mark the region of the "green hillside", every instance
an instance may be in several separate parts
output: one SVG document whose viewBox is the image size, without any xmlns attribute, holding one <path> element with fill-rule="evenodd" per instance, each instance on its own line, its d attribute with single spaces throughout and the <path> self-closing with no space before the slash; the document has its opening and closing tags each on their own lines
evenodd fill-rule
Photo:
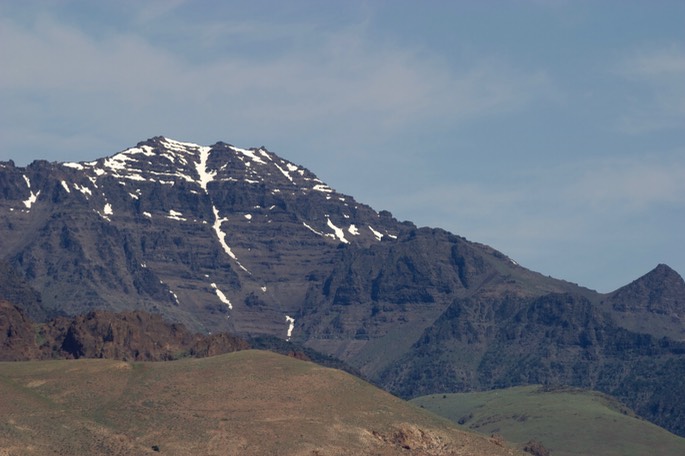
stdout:
<svg viewBox="0 0 685 456">
<path fill-rule="evenodd" d="M 634 456 L 643 455 L 680 456 L 685 454 L 685 440 L 657 426 L 634 415 L 632 411 L 608 396 L 587 390 L 565 389 L 550 390 L 537 386 L 525 386 L 484 392 L 421 396 L 411 402 L 449 419 L 466 429 L 487 434 L 499 433 L 508 441 L 522 445 L 533 439 L 542 443 L 553 456 L 608 455 Z"/>
</svg>

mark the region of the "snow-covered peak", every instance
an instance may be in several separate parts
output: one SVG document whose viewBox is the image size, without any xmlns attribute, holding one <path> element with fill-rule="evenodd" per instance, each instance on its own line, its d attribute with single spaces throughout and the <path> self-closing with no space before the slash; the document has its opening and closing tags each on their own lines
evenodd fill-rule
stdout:
<svg viewBox="0 0 685 456">
<path fill-rule="evenodd" d="M 213 181 L 235 181 L 250 184 L 262 184 L 272 188 L 273 192 L 288 191 L 308 192 L 313 191 L 331 195 L 335 191 L 321 181 L 311 172 L 268 151 L 262 147 L 246 149 L 220 142 L 209 147 L 159 136 L 140 143 L 114 155 L 91 162 L 63 163 L 63 166 L 87 172 L 94 184 L 102 176 L 111 176 L 120 180 L 123 186 L 132 181 L 144 181 L 172 185 L 183 181 L 198 185 L 202 191 L 207 192 L 207 186 Z"/>
<path fill-rule="evenodd" d="M 277 207 L 299 207 L 303 210 L 297 214 L 298 225 L 312 233 L 344 244 L 382 240 L 386 235 L 391 237 L 395 235 L 371 208 L 358 205 L 353 198 L 338 193 L 307 169 L 282 158 L 262 147 L 246 149 L 222 142 L 207 146 L 157 136 L 113 155 L 90 162 L 62 163 L 67 174 L 62 184 L 66 191 L 77 190 L 76 195 L 93 202 L 96 211 L 108 220 L 127 213 L 118 209 L 122 203 L 114 195 L 110 195 L 112 179 L 121 186 L 126 197 L 124 201 L 150 210 L 142 212 L 147 218 L 160 217 L 177 222 L 190 222 L 210 223 L 225 252 L 243 268 L 231 249 L 222 241 L 227 238 L 225 229 L 238 220 L 231 216 L 230 210 L 238 210 L 245 223 L 257 224 L 259 220 L 270 224 L 272 220 L 271 210 Z M 182 185 L 184 192 L 209 197 L 208 201 L 215 209 L 213 214 L 198 212 L 196 204 L 183 206 L 192 200 L 173 201 L 158 214 L 146 201 L 146 196 L 152 194 L 159 199 L 158 185 L 173 187 Z M 251 214 L 252 206 L 238 209 L 234 206 L 220 216 L 216 211 L 229 194 L 249 195 L 252 188 L 257 194 L 241 199 L 269 202 L 259 216 Z M 69 181 L 70 168 L 79 174 Z M 109 203 L 114 214 L 102 210 Z M 34 202 L 30 199 L 24 204 L 28 207 Z M 213 216 L 214 224 L 207 216 Z"/>
</svg>

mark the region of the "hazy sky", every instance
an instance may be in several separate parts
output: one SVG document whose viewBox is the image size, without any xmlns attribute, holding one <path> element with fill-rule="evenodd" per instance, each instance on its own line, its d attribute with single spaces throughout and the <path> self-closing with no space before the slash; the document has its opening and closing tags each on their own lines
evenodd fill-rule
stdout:
<svg viewBox="0 0 685 456">
<path fill-rule="evenodd" d="M 605 292 L 626 284 L 663 262 L 685 275 L 685 1 L 567 1 L 563 0 L 459 1 L 277 1 L 0 1 L 0 161 L 12 159 L 21 167 L 36 159 L 79 161 L 108 156 L 155 135 L 208 145 L 221 140 L 243 147 L 262 146 L 311 170 L 338 191 L 421 226 L 436 226 L 497 248 L 528 268 Z"/>
</svg>

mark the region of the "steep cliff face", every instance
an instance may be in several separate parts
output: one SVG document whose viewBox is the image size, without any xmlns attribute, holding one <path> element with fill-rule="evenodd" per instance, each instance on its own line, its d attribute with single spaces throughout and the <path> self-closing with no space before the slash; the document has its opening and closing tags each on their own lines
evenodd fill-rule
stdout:
<svg viewBox="0 0 685 456">
<path fill-rule="evenodd" d="M 0 361 L 13 361 L 31 359 L 37 357 L 38 349 L 35 342 L 35 333 L 33 322 L 21 310 L 5 300 L 0 299 Z"/>
<path fill-rule="evenodd" d="M 249 348 L 249 344 L 240 338 L 224 333 L 212 335 L 204 335 L 191 332 L 182 325 L 165 322 L 159 314 L 151 314 L 139 311 L 116 313 L 104 311 L 96 311 L 74 317 L 59 317 L 44 323 L 35 323 L 19 308 L 9 302 L 0 300 L 0 361 L 11 361 L 53 359 L 101 358 L 125 360 L 152 361 L 170 360 L 188 356 L 205 357 Z"/>
</svg>

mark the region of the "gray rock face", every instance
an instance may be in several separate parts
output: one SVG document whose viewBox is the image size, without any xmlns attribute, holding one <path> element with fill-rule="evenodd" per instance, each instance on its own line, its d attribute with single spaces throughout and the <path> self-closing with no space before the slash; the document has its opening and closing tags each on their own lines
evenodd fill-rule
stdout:
<svg viewBox="0 0 685 456">
<path fill-rule="evenodd" d="M 594 387 L 641 403 L 645 410 L 657 403 L 631 393 L 628 376 L 657 371 L 647 365 L 653 354 L 657 367 L 674 373 L 683 366 L 680 340 L 685 338 L 683 278 L 664 265 L 630 285 L 606 295 L 527 270 L 496 250 L 439 229 L 419 228 L 409 222 L 399 222 L 386 211 L 379 212 L 327 186 L 310 171 L 262 148 L 244 149 L 223 143 L 204 146 L 155 137 L 107 158 L 81 163 L 50 163 L 39 160 L 22 169 L 9 162 L 0 164 L 0 293 L 35 318 L 83 314 L 94 310 L 154 312 L 199 332 L 228 331 L 242 336 L 276 336 L 339 358 L 391 391 L 405 396 L 536 382 L 562 382 Z M 633 362 L 620 348 L 625 346 L 639 355 L 640 367 L 625 368 Z M 657 404 L 669 404 L 677 385 L 660 394 Z M 684 433 L 685 423 L 674 423 L 669 427 Z M 670 414 L 685 417 L 684 405 Z"/>
<path fill-rule="evenodd" d="M 391 342 L 394 353 L 407 349 L 456 297 L 507 292 L 524 295 L 583 290 L 578 287 L 528 271 L 495 250 L 440 230 L 418 229 L 409 222 L 400 223 L 385 211 L 378 212 L 332 189 L 305 168 L 281 158 L 263 148 L 244 149 L 221 143 L 206 147 L 156 136 L 114 155 L 90 162 L 74 163 L 35 162 L 23 169 L 10 162 L 0 165 L 0 180 L 3 190 L 0 206 L 1 259 L 15 279 L 4 288 L 15 290 L 18 280 L 30 288 L 16 300 L 31 316 L 46 318 L 55 314 L 75 315 L 94 310 L 139 310 L 156 312 L 201 332 L 226 331 L 247 335 L 262 334 L 294 339 L 351 362 L 371 374 L 393 359 L 374 348 Z"/>
<path fill-rule="evenodd" d="M 6 164 L 0 167 L 2 256 L 41 295 L 42 303 L 49 311 L 75 314 L 94 309 L 134 309 L 155 311 L 202 331 L 226 329 L 236 332 L 286 334 L 288 327 L 286 316 L 298 314 L 313 277 L 329 267 L 339 245 L 368 246 L 397 235 L 401 227 L 388 213 L 380 214 L 323 184 L 314 174 L 263 149 L 245 150 L 221 143 L 206 147 L 156 137 L 108 158 L 86 163 L 58 163 L 34 162 L 25 169 Z"/>
</svg>

